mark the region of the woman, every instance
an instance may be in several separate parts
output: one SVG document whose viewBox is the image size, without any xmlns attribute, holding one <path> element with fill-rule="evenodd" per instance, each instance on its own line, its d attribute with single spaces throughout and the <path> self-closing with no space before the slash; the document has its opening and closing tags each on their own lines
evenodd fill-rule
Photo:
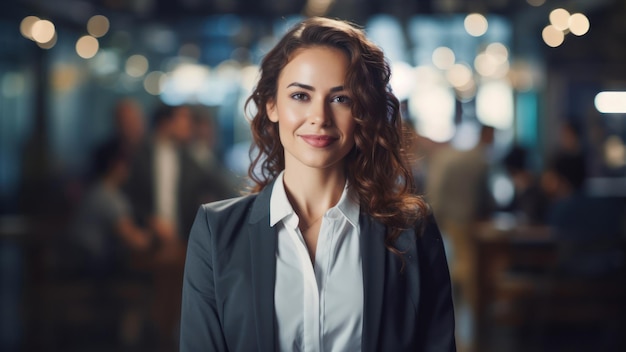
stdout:
<svg viewBox="0 0 626 352">
<path fill-rule="evenodd" d="M 260 81 L 248 101 L 255 105 L 257 111 L 251 122 L 256 156 L 250 168 L 250 175 L 256 186 L 252 195 L 202 206 L 191 231 L 184 279 L 181 330 L 181 351 L 298 351 L 454 351 L 454 324 L 449 275 L 440 234 L 423 200 L 413 194 L 411 173 L 402 151 L 402 133 L 398 101 L 388 89 L 389 69 L 382 52 L 365 37 L 362 31 L 345 22 L 321 18 L 311 18 L 292 28 L 262 61 Z"/>
</svg>

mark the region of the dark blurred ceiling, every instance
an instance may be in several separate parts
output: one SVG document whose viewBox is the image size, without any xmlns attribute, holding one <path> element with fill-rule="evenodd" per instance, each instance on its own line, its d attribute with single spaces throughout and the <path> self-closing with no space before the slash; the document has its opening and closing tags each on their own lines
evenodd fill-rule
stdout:
<svg viewBox="0 0 626 352">
<path fill-rule="evenodd" d="M 436 14 L 477 12 L 498 14 L 511 18 L 515 18 L 530 11 L 538 14 L 545 13 L 556 7 L 564 7 L 571 11 L 578 12 L 599 11 L 606 10 L 608 14 L 618 10 L 623 14 L 626 1 L 620 0 L 549 0 L 539 7 L 533 7 L 524 0 L 319 0 L 315 1 L 311 0 L 53 0 L 18 0 L 4 2 L 0 16 L 7 18 L 27 14 L 38 14 L 42 16 L 61 17 L 70 22 L 98 13 L 113 16 L 129 16 L 138 21 L 168 21 L 180 18 L 230 13 L 244 15 L 277 17 L 297 13 L 305 13 L 308 3 L 328 3 L 328 15 L 359 20 L 378 13 L 387 13 L 401 18 L 417 14 Z M 540 0 L 528 0 L 535 3 Z"/>
<path fill-rule="evenodd" d="M 554 49 L 541 44 L 541 49 L 548 65 L 566 62 L 582 62 L 600 65 L 617 65 L 621 71 L 625 71 L 626 53 L 626 0 L 547 0 L 542 6 L 533 7 L 525 0 L 316 0 L 328 4 L 326 15 L 364 23 L 369 16 L 380 13 L 393 15 L 402 20 L 417 14 L 443 15 L 447 14 L 477 12 L 500 15 L 509 19 L 513 25 L 516 38 L 514 44 L 522 47 L 517 50 L 524 51 L 524 37 L 540 38 L 542 28 L 547 25 L 549 12 L 554 8 L 562 7 L 571 12 L 582 12 L 590 19 L 591 29 L 588 34 L 575 40 L 566 40 L 564 44 Z M 3 3 L 0 18 L 17 21 L 27 15 L 35 15 L 52 19 L 61 26 L 82 30 L 87 19 L 94 14 L 103 14 L 114 20 L 123 20 L 131 26 L 160 23 L 178 24 L 182 22 L 216 14 L 238 14 L 243 16 L 276 18 L 297 13 L 308 14 L 307 6 L 316 1 L 310 0 L 53 0 L 8 0 Z M 535 3 L 541 0 L 527 0 Z"/>
</svg>

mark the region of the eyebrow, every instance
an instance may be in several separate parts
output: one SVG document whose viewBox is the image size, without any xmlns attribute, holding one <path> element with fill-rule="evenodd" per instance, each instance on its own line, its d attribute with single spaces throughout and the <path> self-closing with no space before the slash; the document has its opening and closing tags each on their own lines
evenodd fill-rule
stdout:
<svg viewBox="0 0 626 352">
<path fill-rule="evenodd" d="M 295 82 L 288 84 L 287 88 L 294 86 L 294 87 L 298 87 L 311 91 L 315 91 L 315 88 L 312 86 L 296 82 Z M 336 92 L 344 90 L 344 87 L 342 86 L 337 86 L 330 89 L 330 92 Z"/>
</svg>

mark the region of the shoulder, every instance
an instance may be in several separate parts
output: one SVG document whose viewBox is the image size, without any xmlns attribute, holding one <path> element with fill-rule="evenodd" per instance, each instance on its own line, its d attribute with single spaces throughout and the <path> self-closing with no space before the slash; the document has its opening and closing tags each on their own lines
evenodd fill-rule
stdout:
<svg viewBox="0 0 626 352">
<path fill-rule="evenodd" d="M 248 214 L 251 207 L 257 197 L 257 194 L 252 194 L 243 196 L 222 200 L 201 205 L 197 215 L 203 214 L 211 224 L 218 225 L 228 222 L 241 221 Z"/>
<path fill-rule="evenodd" d="M 256 194 L 208 203 L 201 205 L 198 210 L 194 221 L 190 231 L 189 238 L 190 243 L 222 249 L 239 236 L 248 224 L 250 209 L 256 198 Z"/>
<path fill-rule="evenodd" d="M 203 204 L 201 206 L 202 210 L 208 213 L 217 214 L 228 214 L 240 211 L 249 207 L 254 201 L 257 197 L 257 194 L 248 194 L 250 195 L 241 196 L 217 201 Z"/>
</svg>

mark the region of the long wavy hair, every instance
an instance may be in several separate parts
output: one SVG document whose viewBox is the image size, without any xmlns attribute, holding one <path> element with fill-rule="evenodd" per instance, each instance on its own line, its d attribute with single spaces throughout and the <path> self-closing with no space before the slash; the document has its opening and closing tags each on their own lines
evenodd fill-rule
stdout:
<svg viewBox="0 0 626 352">
<path fill-rule="evenodd" d="M 385 225 L 387 229 L 385 241 L 387 248 L 397 254 L 401 253 L 392 246 L 401 231 L 412 226 L 427 214 L 428 207 L 421 197 L 417 195 L 406 152 L 407 143 L 399 110 L 399 102 L 389 87 L 390 68 L 381 49 L 368 40 L 363 31 L 351 23 L 326 18 L 314 17 L 303 21 L 288 31 L 276 45 L 266 55 L 262 61 L 260 78 L 253 92 L 246 102 L 246 112 L 250 103 L 256 105 L 256 112 L 250 120 L 253 140 L 249 177 L 254 181 L 253 192 L 258 192 L 270 184 L 285 167 L 284 149 L 280 142 L 278 125 L 269 120 L 266 108 L 268 102 L 276 99 L 278 78 L 282 70 L 292 58 L 295 51 L 304 48 L 319 46 L 337 48 L 347 55 L 349 66 L 344 86 L 351 94 L 353 101 L 351 109 L 356 122 L 354 133 L 355 145 L 346 157 L 347 177 L 350 185 L 358 194 L 362 210 Z"/>
</svg>

